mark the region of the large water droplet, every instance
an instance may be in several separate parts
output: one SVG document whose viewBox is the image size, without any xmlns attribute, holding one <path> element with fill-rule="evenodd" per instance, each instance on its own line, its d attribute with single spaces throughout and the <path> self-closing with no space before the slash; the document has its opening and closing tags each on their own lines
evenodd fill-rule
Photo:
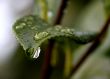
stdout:
<svg viewBox="0 0 110 79">
<path fill-rule="evenodd" d="M 35 39 L 38 40 L 39 40 L 48 36 L 50 34 L 47 32 L 40 32 L 42 33 L 38 33 L 35 35 Z"/>
<path fill-rule="evenodd" d="M 33 58 L 38 58 L 41 50 L 39 46 L 37 49 L 38 50 L 36 50 L 34 55 Z"/>
<path fill-rule="evenodd" d="M 57 25 L 56 27 L 55 25 L 55 30 L 59 31 L 63 28 L 59 25 Z"/>
<path fill-rule="evenodd" d="M 19 24 L 21 25 L 16 26 L 16 29 L 23 29 L 26 24 L 24 23 Z"/>
<path fill-rule="evenodd" d="M 16 26 L 16 29 L 21 29 L 25 26 L 18 25 L 20 26 Z"/>
</svg>

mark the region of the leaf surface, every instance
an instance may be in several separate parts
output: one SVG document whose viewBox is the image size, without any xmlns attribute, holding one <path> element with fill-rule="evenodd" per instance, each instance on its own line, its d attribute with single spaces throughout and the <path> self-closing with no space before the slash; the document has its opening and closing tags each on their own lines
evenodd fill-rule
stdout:
<svg viewBox="0 0 110 79">
<path fill-rule="evenodd" d="M 78 32 L 76 31 L 72 28 L 66 27 L 62 27 L 58 25 L 54 27 L 43 20 L 37 16 L 35 15 L 29 15 L 27 16 L 26 16 L 22 18 L 17 21 L 16 22 L 14 25 L 13 29 L 16 36 L 16 37 L 20 43 L 23 47 L 24 49 L 27 53 L 29 55 L 32 57 L 33 57 L 36 51 L 41 44 L 47 40 L 53 38 L 65 37 L 68 38 L 77 43 L 83 44 L 88 43 L 94 40 L 97 35 L 97 33 L 91 32 Z"/>
</svg>

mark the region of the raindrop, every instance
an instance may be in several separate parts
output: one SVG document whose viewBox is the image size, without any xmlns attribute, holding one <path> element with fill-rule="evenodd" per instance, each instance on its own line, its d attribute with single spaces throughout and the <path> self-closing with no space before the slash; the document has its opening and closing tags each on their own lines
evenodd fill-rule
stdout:
<svg viewBox="0 0 110 79">
<path fill-rule="evenodd" d="M 22 23 L 19 25 L 24 26 L 26 25 L 26 23 Z"/>
<path fill-rule="evenodd" d="M 71 29 L 66 28 L 68 29 L 64 28 L 66 29 L 61 29 L 61 32 L 69 34 L 73 34 L 73 31 L 75 30 Z"/>
<path fill-rule="evenodd" d="M 67 29 L 61 29 L 61 32 L 66 33 L 68 33 Z"/>
<path fill-rule="evenodd" d="M 59 25 L 57 25 L 56 27 L 55 25 L 55 30 L 59 31 L 63 28 Z"/>
<path fill-rule="evenodd" d="M 35 19 L 31 16 L 27 16 L 29 17 L 26 19 L 30 20 L 34 20 Z"/>
<path fill-rule="evenodd" d="M 20 29 L 25 28 L 23 27 L 27 24 L 24 23 L 19 24 L 21 25 L 16 26 L 16 29 Z"/>
<path fill-rule="evenodd" d="M 38 50 L 36 50 L 34 55 L 33 58 L 38 58 L 41 50 L 39 46 L 37 49 Z"/>
<path fill-rule="evenodd" d="M 69 34 L 73 34 L 73 31 L 75 30 L 71 29 L 66 29 Z"/>
<path fill-rule="evenodd" d="M 30 28 L 32 29 L 32 30 L 37 28 L 34 26 Z"/>
<path fill-rule="evenodd" d="M 17 28 L 15 29 L 21 29 L 25 26 L 20 25 L 15 27 Z"/>
<path fill-rule="evenodd" d="M 48 36 L 50 34 L 47 32 L 40 32 L 42 33 L 38 33 L 35 35 L 35 39 L 38 40 L 39 40 Z"/>
</svg>

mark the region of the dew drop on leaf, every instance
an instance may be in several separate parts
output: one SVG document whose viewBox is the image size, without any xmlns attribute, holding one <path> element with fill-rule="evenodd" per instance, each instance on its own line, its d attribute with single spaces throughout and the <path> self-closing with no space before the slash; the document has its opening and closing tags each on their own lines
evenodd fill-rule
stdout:
<svg viewBox="0 0 110 79">
<path fill-rule="evenodd" d="M 23 29 L 26 24 L 24 23 L 19 24 L 21 25 L 16 26 L 16 29 Z"/>
<path fill-rule="evenodd" d="M 33 58 L 38 58 L 41 50 L 39 46 L 37 49 L 38 50 L 36 50 L 34 55 Z"/>
<path fill-rule="evenodd" d="M 31 16 L 27 16 L 29 17 L 26 19 L 30 20 L 34 20 L 35 19 Z"/>
<path fill-rule="evenodd" d="M 36 29 L 36 27 L 32 26 L 34 27 L 31 27 L 32 30 Z"/>
<path fill-rule="evenodd" d="M 24 26 L 26 25 L 26 23 L 22 23 L 19 25 Z"/>
<path fill-rule="evenodd" d="M 59 31 L 63 28 L 59 25 L 57 25 L 56 27 L 55 25 L 55 30 L 58 31 Z"/>
<path fill-rule="evenodd" d="M 47 32 L 40 32 L 42 33 L 38 33 L 35 35 L 35 39 L 38 40 L 39 40 L 48 36 L 50 34 Z"/>
<path fill-rule="evenodd" d="M 60 32 L 68 34 L 73 34 L 74 30 L 72 29 L 65 28 L 60 30 L 62 31 Z"/>
</svg>

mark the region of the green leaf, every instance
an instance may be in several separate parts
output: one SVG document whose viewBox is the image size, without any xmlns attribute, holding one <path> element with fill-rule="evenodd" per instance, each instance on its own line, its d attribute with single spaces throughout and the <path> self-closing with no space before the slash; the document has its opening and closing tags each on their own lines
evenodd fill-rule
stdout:
<svg viewBox="0 0 110 79">
<path fill-rule="evenodd" d="M 43 20 L 37 16 L 33 15 L 28 15 L 30 16 L 26 16 L 17 21 L 14 25 L 13 29 L 15 33 L 16 37 L 20 43 L 23 47 L 27 54 L 28 55 L 32 57 L 33 57 L 36 51 L 41 44 L 45 41 L 52 38 L 61 37 L 67 37 L 71 39 L 73 41 L 77 43 L 85 44 L 86 43 L 90 42 L 95 39 L 95 38 L 97 35 L 97 33 L 91 32 L 78 32 L 76 31 L 72 28 L 66 27 L 62 27 L 58 25 L 54 27 L 53 27 Z"/>
</svg>

